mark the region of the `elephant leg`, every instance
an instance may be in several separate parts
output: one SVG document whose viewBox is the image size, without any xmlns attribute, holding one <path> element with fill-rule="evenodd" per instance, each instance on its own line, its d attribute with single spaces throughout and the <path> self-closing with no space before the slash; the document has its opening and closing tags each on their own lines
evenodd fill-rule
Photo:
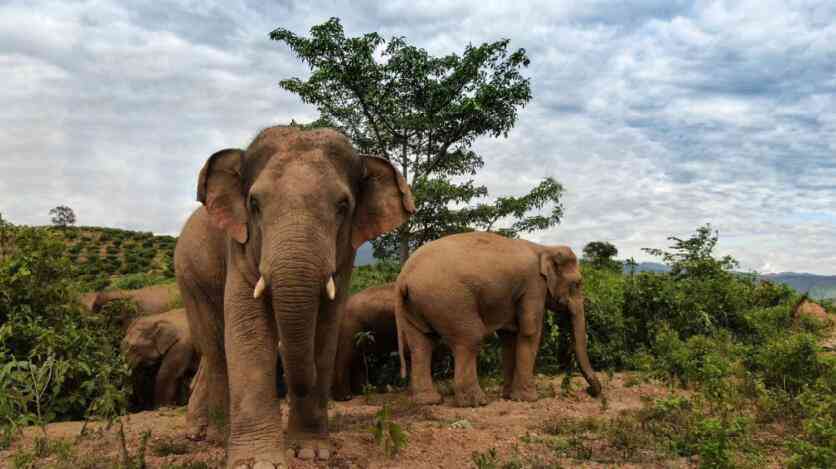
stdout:
<svg viewBox="0 0 836 469">
<path fill-rule="evenodd" d="M 334 377 L 333 396 L 335 400 L 340 401 L 350 400 L 356 392 L 353 386 L 355 370 L 355 355 L 358 355 L 354 349 L 353 336 L 353 330 L 344 326 L 340 333 L 340 335 L 334 371 Z"/>
<path fill-rule="evenodd" d="M 406 344 L 409 349 L 409 353 L 411 365 L 410 387 L 413 401 L 418 404 L 439 404 L 444 400 L 437 391 L 432 381 L 431 368 L 433 345 L 429 337 L 410 323 L 407 318 L 400 322 L 406 339 Z"/>
<path fill-rule="evenodd" d="M 454 382 L 455 402 L 458 407 L 477 407 L 487 404 L 487 397 L 480 387 L 478 382 L 477 367 L 477 359 L 480 347 L 480 340 L 471 340 L 455 344 L 453 348 L 455 361 Z"/>
<path fill-rule="evenodd" d="M 229 435 L 227 445 L 227 467 L 236 468 L 246 463 L 259 465 L 267 463 L 280 467 L 287 467 L 283 445 L 284 441 L 281 410 L 276 383 L 276 373 L 278 357 L 278 335 L 275 322 L 265 309 L 262 302 L 252 297 L 251 290 L 239 275 L 231 272 L 227 278 L 225 297 L 225 344 L 229 375 Z"/>
<path fill-rule="evenodd" d="M 313 392 L 307 396 L 303 397 L 291 396 L 288 426 L 288 434 L 289 444 L 297 448 L 296 455 L 301 459 L 329 459 L 332 451 L 328 430 L 328 412 L 327 407 L 330 395 L 337 349 L 339 330 L 339 322 L 336 314 L 330 314 L 327 310 L 318 317 L 315 339 L 315 358 L 317 378 Z"/>
<path fill-rule="evenodd" d="M 365 386 L 368 384 L 368 376 L 366 366 L 364 362 L 364 351 L 356 351 L 354 354 L 350 369 L 351 392 L 356 395 L 362 394 Z"/>
<path fill-rule="evenodd" d="M 224 443 L 227 424 L 228 388 L 227 370 L 224 352 L 223 327 L 223 309 L 222 298 L 213 298 L 202 293 L 202 289 L 183 284 L 180 288 L 188 319 L 191 337 L 196 338 L 196 345 L 201 356 L 201 363 L 195 381 L 195 387 L 189 398 L 186 421 L 188 438 L 194 440 L 208 440 L 214 443 Z"/>
<path fill-rule="evenodd" d="M 177 399 L 180 389 L 181 379 L 188 369 L 191 363 L 193 356 L 193 349 L 191 345 L 178 342 L 168 350 L 164 358 L 155 378 L 155 406 L 171 406 L 178 405 Z"/>
<path fill-rule="evenodd" d="M 542 303 L 538 307 L 536 299 L 527 303 L 523 303 L 520 308 L 519 329 L 516 340 L 516 362 L 513 383 L 510 398 L 514 400 L 525 401 L 537 401 L 537 393 L 533 375 L 535 362 L 540 343 L 542 333 L 543 315 Z"/>
<path fill-rule="evenodd" d="M 502 346 L 503 381 L 502 397 L 505 399 L 510 399 L 513 386 L 514 374 L 516 366 L 516 334 L 512 332 L 499 330 L 498 333 Z"/>
</svg>

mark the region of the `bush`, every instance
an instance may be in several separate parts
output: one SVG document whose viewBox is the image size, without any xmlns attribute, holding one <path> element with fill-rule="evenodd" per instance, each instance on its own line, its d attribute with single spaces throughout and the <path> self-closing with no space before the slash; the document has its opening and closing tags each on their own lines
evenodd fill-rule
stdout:
<svg viewBox="0 0 836 469">
<path fill-rule="evenodd" d="M 814 335 L 806 333 L 800 333 L 784 336 L 779 336 L 771 340 L 753 352 L 749 362 L 749 368 L 760 373 L 767 386 L 782 389 L 790 395 L 795 396 L 814 383 L 826 372 L 826 365 L 819 357 L 818 353 L 820 348 Z"/>
<path fill-rule="evenodd" d="M 113 289 L 121 289 L 132 290 L 144 288 L 150 286 L 168 283 L 171 283 L 171 278 L 166 276 L 135 273 L 133 274 L 125 275 L 119 278 L 113 280 L 112 285 Z"/>
<path fill-rule="evenodd" d="M 128 369 L 118 349 L 121 332 L 104 317 L 85 314 L 75 300 L 78 294 L 74 287 L 74 273 L 68 260 L 61 256 L 64 244 L 53 234 L 43 229 L 17 227 L 16 252 L 0 262 L 0 362 L 3 368 L 0 374 L 0 395 L 5 397 L 6 403 L 0 403 L 0 411 L 8 412 L 10 406 L 16 409 L 16 413 L 0 415 L 3 424 L 9 426 L 35 422 L 44 423 L 51 420 L 78 419 L 102 409 L 123 409 L 126 401 L 125 389 Z"/>
</svg>

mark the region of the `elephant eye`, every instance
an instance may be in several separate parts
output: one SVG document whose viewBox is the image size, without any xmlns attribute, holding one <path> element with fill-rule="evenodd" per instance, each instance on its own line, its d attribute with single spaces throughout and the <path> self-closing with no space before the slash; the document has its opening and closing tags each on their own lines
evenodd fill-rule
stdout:
<svg viewBox="0 0 836 469">
<path fill-rule="evenodd" d="M 260 209 L 259 204 L 256 198 L 251 196 L 250 198 L 249 205 L 251 213 L 256 214 L 258 214 Z"/>
</svg>

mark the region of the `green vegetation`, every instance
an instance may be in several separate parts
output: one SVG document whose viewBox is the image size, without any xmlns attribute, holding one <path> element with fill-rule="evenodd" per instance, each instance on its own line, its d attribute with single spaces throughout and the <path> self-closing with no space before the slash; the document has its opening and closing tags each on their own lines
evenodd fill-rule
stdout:
<svg viewBox="0 0 836 469">
<path fill-rule="evenodd" d="M 14 239 L 14 247 L 0 261 L 0 436 L 7 443 L 20 427 L 34 424 L 40 426 L 46 439 L 45 425 L 51 421 L 97 417 L 112 419 L 124 413 L 128 402 L 127 382 L 129 370 L 119 351 L 121 332 L 113 319 L 118 315 L 87 315 L 76 302 L 78 294 L 73 265 L 63 255 L 65 246 L 59 233 L 46 229 L 11 226 L 5 223 L 1 228 L 6 236 Z"/>
<path fill-rule="evenodd" d="M 392 420 L 391 410 L 388 404 L 384 404 L 382 408 L 376 413 L 373 421 L 373 425 L 369 430 L 378 446 L 380 446 L 386 456 L 391 458 L 398 454 L 401 449 L 405 448 L 408 443 L 408 437 L 399 424 Z"/>
<path fill-rule="evenodd" d="M 108 228 L 67 226 L 60 229 L 36 228 L 51 232 L 64 244 L 64 254 L 72 263 L 78 289 L 82 291 L 98 291 L 106 289 L 136 289 L 155 284 L 174 282 L 174 271 L 173 260 L 176 238 L 169 236 L 155 236 L 149 233 Z"/>
</svg>

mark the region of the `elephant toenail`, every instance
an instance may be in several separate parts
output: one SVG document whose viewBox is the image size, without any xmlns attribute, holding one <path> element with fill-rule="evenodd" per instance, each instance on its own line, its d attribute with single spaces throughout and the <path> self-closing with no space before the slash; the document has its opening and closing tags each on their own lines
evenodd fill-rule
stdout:
<svg viewBox="0 0 836 469">
<path fill-rule="evenodd" d="M 273 464 L 265 461 L 260 461 L 254 464 L 252 469 L 274 469 L 275 467 Z"/>
<path fill-rule="evenodd" d="M 318 452 L 318 458 L 321 460 L 328 460 L 330 457 L 330 451 L 327 449 L 319 449 Z"/>
<path fill-rule="evenodd" d="M 315 457 L 314 450 L 310 448 L 303 448 L 298 451 L 297 456 L 299 459 L 306 460 L 310 460 L 314 458 Z"/>
</svg>

